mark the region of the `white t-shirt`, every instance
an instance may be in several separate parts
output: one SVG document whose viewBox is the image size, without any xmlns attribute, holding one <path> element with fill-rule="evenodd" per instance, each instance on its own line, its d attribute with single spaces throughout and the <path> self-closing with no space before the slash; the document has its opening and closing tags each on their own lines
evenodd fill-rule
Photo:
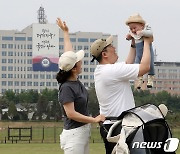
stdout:
<svg viewBox="0 0 180 154">
<path fill-rule="evenodd" d="M 105 115 L 107 117 L 111 116 L 116 117 L 118 117 L 122 112 L 131 108 L 135 107 L 134 99 L 132 91 L 129 80 L 133 80 L 137 78 L 138 77 L 139 69 L 139 64 L 126 64 L 123 62 L 119 63 L 111 64 L 99 65 L 97 66 L 94 73 L 95 81 L 95 88 L 97 97 L 99 102 L 100 112 L 100 113 Z M 104 123 L 108 123 L 110 122 L 106 122 Z"/>
</svg>

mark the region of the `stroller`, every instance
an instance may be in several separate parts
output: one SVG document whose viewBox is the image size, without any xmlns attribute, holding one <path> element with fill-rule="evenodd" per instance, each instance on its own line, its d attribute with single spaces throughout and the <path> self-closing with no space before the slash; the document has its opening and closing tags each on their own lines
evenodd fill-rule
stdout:
<svg viewBox="0 0 180 154">
<path fill-rule="evenodd" d="M 109 142 L 113 142 L 117 144 L 116 145 L 113 150 L 111 154 L 166 154 L 168 153 L 164 151 L 164 149 L 169 147 L 165 146 L 165 142 L 167 139 L 172 137 L 172 135 L 169 127 L 167 123 L 161 110 L 156 106 L 152 104 L 146 104 L 148 105 L 139 106 L 123 112 L 119 117 L 108 117 L 105 119 L 111 120 L 115 120 L 116 118 L 116 121 L 111 127 L 107 133 L 107 139 Z M 175 154 L 175 152 L 171 152 L 171 154 Z"/>
</svg>

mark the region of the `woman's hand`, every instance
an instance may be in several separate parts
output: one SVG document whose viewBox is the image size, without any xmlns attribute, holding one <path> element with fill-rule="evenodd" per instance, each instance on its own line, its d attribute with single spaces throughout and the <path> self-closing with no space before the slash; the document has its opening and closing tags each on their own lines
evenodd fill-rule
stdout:
<svg viewBox="0 0 180 154">
<path fill-rule="evenodd" d="M 95 116 L 95 121 L 96 123 L 100 122 L 104 122 L 105 120 L 105 116 L 101 114 L 99 115 L 96 117 Z"/>
<path fill-rule="evenodd" d="M 67 26 L 65 21 L 62 22 L 60 18 L 57 18 L 56 22 L 59 27 L 65 32 L 68 32 L 69 30 Z"/>
</svg>

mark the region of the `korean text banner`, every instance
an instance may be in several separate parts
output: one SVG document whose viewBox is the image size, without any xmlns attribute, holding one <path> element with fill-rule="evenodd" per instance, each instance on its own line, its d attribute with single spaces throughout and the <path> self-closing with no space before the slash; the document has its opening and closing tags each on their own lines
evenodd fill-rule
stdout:
<svg viewBox="0 0 180 154">
<path fill-rule="evenodd" d="M 32 58 L 33 71 L 50 71 L 57 72 L 58 70 L 59 49 L 59 29 L 56 24 L 33 24 L 33 49 L 32 47 L 33 53 L 33 60 Z"/>
</svg>

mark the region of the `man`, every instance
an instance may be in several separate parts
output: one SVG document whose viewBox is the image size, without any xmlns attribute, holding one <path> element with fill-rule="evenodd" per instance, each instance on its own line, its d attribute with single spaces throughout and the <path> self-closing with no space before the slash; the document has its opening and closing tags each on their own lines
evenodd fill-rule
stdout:
<svg viewBox="0 0 180 154">
<path fill-rule="evenodd" d="M 144 50 L 142 58 L 140 64 L 133 64 L 136 52 L 135 49 L 135 42 L 132 38 L 131 46 L 126 62 L 117 63 L 118 57 L 115 47 L 112 46 L 113 38 L 111 35 L 108 39 L 99 39 L 94 42 L 91 46 L 91 53 L 93 57 L 92 62 L 96 59 L 99 63 L 96 68 L 94 74 L 95 84 L 95 88 L 98 100 L 99 101 L 100 113 L 108 117 L 118 117 L 122 112 L 131 108 L 135 107 L 134 99 L 132 91 L 129 80 L 135 80 L 138 76 L 142 76 L 148 72 L 150 68 L 150 43 L 152 42 L 152 38 L 144 38 Z M 103 127 L 101 127 L 100 130 L 101 135 L 104 141 L 106 150 L 106 154 L 111 154 L 112 151 L 115 145 L 114 143 L 109 143 L 106 139 L 107 132 L 106 134 Z M 108 131 L 111 126 L 112 122 L 108 120 L 104 122 L 104 126 Z"/>
</svg>

